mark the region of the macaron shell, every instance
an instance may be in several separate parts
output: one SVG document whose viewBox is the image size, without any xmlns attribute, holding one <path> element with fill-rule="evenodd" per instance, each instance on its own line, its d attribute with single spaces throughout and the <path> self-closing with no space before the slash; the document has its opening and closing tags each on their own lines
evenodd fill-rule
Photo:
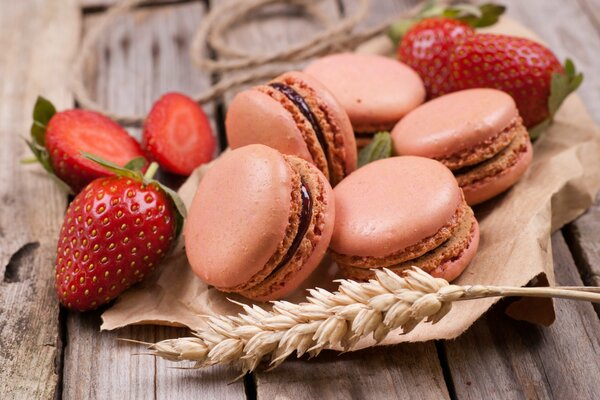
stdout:
<svg viewBox="0 0 600 400">
<path fill-rule="evenodd" d="M 317 59 L 307 66 L 303 71 L 319 80 L 335 96 L 347 113 L 353 126 L 354 131 L 363 132 L 375 125 L 388 125 L 390 129 L 395 122 L 424 101 L 425 97 L 425 90 L 422 80 L 416 72 L 406 65 L 392 58 L 369 54 L 347 53 L 340 53 Z"/>
<path fill-rule="evenodd" d="M 416 155 L 426 157 L 439 157 L 448 156 L 456 152 L 473 147 L 496 135 L 513 123 L 518 116 L 518 111 L 515 103 L 511 96 L 499 90 L 482 88 L 465 90 L 445 95 L 432 100 L 418 107 L 403 118 L 392 130 L 392 136 L 395 152 L 400 155 Z"/>
<path fill-rule="evenodd" d="M 296 123 L 290 113 L 278 102 L 266 94 L 259 91 L 250 89 L 238 93 L 229 105 L 225 121 L 228 144 L 233 149 L 252 144 L 260 143 L 276 149 L 282 153 L 295 155 L 310 162 L 314 162 L 303 137 Z"/>
<path fill-rule="evenodd" d="M 526 151 L 522 153 L 517 162 L 513 165 L 495 176 L 487 178 L 481 182 L 476 182 L 470 185 L 462 187 L 468 205 L 476 205 L 494 197 L 508 189 L 518 181 L 527 170 L 532 161 L 533 153 L 531 142 L 527 140 Z"/>
<path fill-rule="evenodd" d="M 320 217 L 323 222 L 321 228 L 321 236 L 309 258 L 304 262 L 300 270 L 294 274 L 289 276 L 283 285 L 266 296 L 259 296 L 254 298 L 257 300 L 266 301 L 283 298 L 287 296 L 301 285 L 315 270 L 319 265 L 326 253 L 333 231 L 335 216 L 335 203 L 334 192 L 323 175 L 316 168 L 311 166 L 315 170 L 312 172 L 321 176 L 316 179 L 322 179 L 324 190 L 321 196 L 324 206 Z"/>
<path fill-rule="evenodd" d="M 457 259 L 450 261 L 430 272 L 431 275 L 435 277 L 442 278 L 450 282 L 456 279 L 462 273 L 475 257 L 478 248 L 480 237 L 479 227 L 477 221 L 474 219 L 474 227 L 471 240 L 468 246 Z"/>
<path fill-rule="evenodd" d="M 353 128 L 348 115 L 339 102 L 324 86 L 321 82 L 305 73 L 295 71 L 291 71 L 281 76 L 283 80 L 287 78 L 295 80 L 303 81 L 311 87 L 322 101 L 326 104 L 328 113 L 329 120 L 335 123 L 340 135 L 343 137 L 343 150 L 345 154 L 344 164 L 345 169 L 348 174 L 357 168 L 357 151 Z M 334 147 L 336 143 L 328 143 L 329 147 Z"/>
<path fill-rule="evenodd" d="M 288 224 L 290 210 L 292 179 L 292 171 L 280 153 L 264 145 L 251 145 L 223 154 L 201 181 L 191 205 L 184 228 L 186 253 L 192 269 L 202 280 L 211 285 L 226 288 L 243 284 L 263 268 L 284 238 Z"/>
<path fill-rule="evenodd" d="M 390 158 L 373 162 L 357 170 L 334 188 L 336 199 L 336 218 L 331 247 L 336 253 L 357 256 L 386 257 L 435 234 L 450 221 L 463 200 L 460 189 L 451 171 L 437 161 L 420 157 L 405 156 Z"/>
</svg>

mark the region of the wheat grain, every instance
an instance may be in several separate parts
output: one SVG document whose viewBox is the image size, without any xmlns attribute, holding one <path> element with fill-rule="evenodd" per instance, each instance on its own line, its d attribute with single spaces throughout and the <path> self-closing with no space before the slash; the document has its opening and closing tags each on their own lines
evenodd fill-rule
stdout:
<svg viewBox="0 0 600 400">
<path fill-rule="evenodd" d="M 345 350 L 351 350 L 361 338 L 372 336 L 377 343 L 384 339 L 390 331 L 401 328 L 403 333 L 408 333 L 424 320 L 431 323 L 437 323 L 449 312 L 454 301 L 503 296 L 554 297 L 600 302 L 600 295 L 595 288 L 532 288 L 485 286 L 481 285 L 467 286 L 450 285 L 447 281 L 433 277 L 416 267 L 411 267 L 403 278 L 387 269 L 375 270 L 376 279 L 363 283 L 340 279 L 338 291 L 332 293 L 320 288 L 310 289 L 306 303 L 295 304 L 285 301 L 274 301 L 271 312 L 258 306 L 239 303 L 244 312 L 234 316 L 207 316 L 207 327 L 194 333 L 196 337 L 172 339 L 149 345 L 152 354 L 173 361 L 195 361 L 198 368 L 218 364 L 238 364 L 243 374 L 256 369 L 264 358 L 269 358 L 271 368 L 276 367 L 295 352 L 298 357 L 308 353 L 313 358 L 324 349 L 340 346 Z"/>
</svg>

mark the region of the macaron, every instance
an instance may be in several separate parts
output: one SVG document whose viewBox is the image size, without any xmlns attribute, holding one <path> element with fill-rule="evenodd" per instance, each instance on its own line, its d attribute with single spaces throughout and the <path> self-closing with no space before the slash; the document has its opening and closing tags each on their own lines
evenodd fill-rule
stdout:
<svg viewBox="0 0 600 400">
<path fill-rule="evenodd" d="M 292 71 L 284 74 L 265 84 L 238 93 L 229 105 L 225 123 L 229 146 L 233 149 L 252 144 L 263 144 L 274 148 L 285 154 L 297 156 L 316 165 L 329 180 L 334 185 L 356 169 L 357 157 L 356 145 L 351 125 L 347 115 L 332 94 L 317 81 L 304 73 Z"/>
<path fill-rule="evenodd" d="M 414 265 L 435 276 L 451 281 L 459 276 L 475 256 L 479 242 L 479 228 L 471 208 L 466 204 L 462 192 L 450 170 L 438 161 L 422 157 L 404 156 L 375 161 L 359 169 L 334 188 L 336 200 L 336 219 L 330 247 L 333 256 L 345 277 L 365 281 L 375 276 L 372 269 L 387 268 L 399 273 Z"/>
<path fill-rule="evenodd" d="M 370 141 L 374 133 L 391 130 L 401 118 L 424 101 L 426 94 L 423 82 L 417 73 L 408 66 L 392 58 L 371 54 L 349 53 L 340 53 L 317 59 L 308 65 L 303 71 L 321 81 L 334 95 L 348 114 L 354 131 L 356 135 L 357 144 L 361 147 Z"/>
<path fill-rule="evenodd" d="M 527 131 L 523 124 L 515 103 L 511 96 L 499 90 L 481 88 L 456 92 L 439 97 L 426 103 L 412 111 L 397 124 L 392 131 L 392 138 L 395 151 L 398 155 L 414 155 L 436 159 L 452 170 L 463 191 L 468 204 L 473 205 L 483 202 L 505 191 L 517 182 L 526 171 L 532 160 L 532 145 Z"/>
<path fill-rule="evenodd" d="M 184 227 L 185 249 L 192 270 L 206 283 L 224 292 L 234 292 L 251 299 L 264 301 L 282 298 L 297 288 L 316 268 L 326 252 L 332 234 L 335 211 L 333 191 L 325 176 L 312 164 L 298 157 L 285 155 L 269 147 L 257 144 L 243 147 L 223 154 L 207 172 L 201 181 L 191 205 Z"/>
</svg>

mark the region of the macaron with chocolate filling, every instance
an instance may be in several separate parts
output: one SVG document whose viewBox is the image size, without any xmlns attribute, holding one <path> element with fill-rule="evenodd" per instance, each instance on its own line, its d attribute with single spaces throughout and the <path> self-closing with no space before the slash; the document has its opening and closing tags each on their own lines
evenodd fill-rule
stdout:
<svg viewBox="0 0 600 400">
<path fill-rule="evenodd" d="M 371 141 L 374 134 L 380 131 L 389 131 L 405 115 L 425 100 L 425 89 L 422 81 L 418 74 L 408 66 L 392 58 L 371 54 L 349 53 L 340 53 L 317 59 L 307 66 L 303 71 L 319 80 L 336 97 L 348 114 L 354 130 L 358 147 L 363 147 Z"/>
<path fill-rule="evenodd" d="M 263 144 L 274 148 L 285 154 L 298 156 L 316 165 L 330 181 L 334 185 L 356 169 L 357 155 L 356 145 L 351 125 L 346 113 L 329 91 L 314 79 L 300 72 L 288 72 L 265 84 L 241 92 L 235 96 L 229 106 L 225 122 L 228 144 L 233 149 L 250 144 Z"/>
<path fill-rule="evenodd" d="M 475 256 L 479 241 L 479 228 L 471 208 L 466 204 L 462 192 L 450 170 L 438 161 L 420 157 L 406 156 L 385 159 L 373 162 L 359 169 L 334 188 L 336 200 L 336 221 L 330 247 L 334 258 L 344 275 L 349 278 L 363 281 L 375 277 L 372 269 L 387 268 L 399 273 L 414 265 L 435 276 L 451 281 L 459 276 Z"/>
<path fill-rule="evenodd" d="M 515 103 L 511 96 L 501 91 L 483 88 L 460 91 L 436 98 L 415 109 L 399 122 L 392 131 L 392 136 L 395 152 L 400 155 L 415 155 L 436 159 L 452 170 L 462 189 L 468 204 L 473 205 L 483 202 L 505 191 L 517 182 L 526 171 L 532 160 L 532 145 L 527 131 L 523 124 Z"/>
<path fill-rule="evenodd" d="M 315 166 L 297 157 L 284 155 L 273 149 L 263 145 L 249 145 L 223 154 L 214 164 L 201 181 L 190 208 L 184 229 L 186 255 L 193 270 L 204 282 L 224 292 L 234 292 L 251 299 L 264 301 L 282 298 L 297 288 L 316 268 L 326 252 L 332 234 L 335 209 L 332 189 L 326 178 Z"/>
</svg>

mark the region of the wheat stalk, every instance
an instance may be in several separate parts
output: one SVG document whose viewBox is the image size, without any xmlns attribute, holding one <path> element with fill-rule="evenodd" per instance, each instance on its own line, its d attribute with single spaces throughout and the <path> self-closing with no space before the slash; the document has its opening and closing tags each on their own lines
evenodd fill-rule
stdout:
<svg viewBox="0 0 600 400">
<path fill-rule="evenodd" d="M 333 293 L 319 288 L 309 290 L 310 295 L 305 303 L 295 304 L 285 301 L 274 301 L 272 310 L 268 311 L 256 305 L 251 306 L 237 302 L 245 311 L 235 316 L 207 316 L 207 327 L 194 333 L 195 337 L 172 339 L 148 345 L 152 354 L 173 361 L 195 361 L 197 368 L 218 364 L 239 364 L 243 374 L 255 370 L 264 358 L 270 358 L 270 368 L 276 367 L 295 351 L 299 357 L 307 353 L 312 357 L 317 355 L 324 349 L 340 346 L 345 350 L 351 350 L 360 339 L 372 335 L 376 342 L 383 340 L 390 331 L 401 328 L 404 334 L 410 332 L 422 321 L 436 323 L 449 312 L 454 301 L 502 296 L 552 297 L 600 302 L 599 288 L 532 288 L 489 286 L 480 285 L 468 286 L 451 285 L 443 279 L 433 277 L 416 267 L 412 268 L 402 277 L 387 269 L 374 270 L 377 278 L 366 283 L 360 283 L 350 280 L 340 280 L 339 290 Z"/>
</svg>

